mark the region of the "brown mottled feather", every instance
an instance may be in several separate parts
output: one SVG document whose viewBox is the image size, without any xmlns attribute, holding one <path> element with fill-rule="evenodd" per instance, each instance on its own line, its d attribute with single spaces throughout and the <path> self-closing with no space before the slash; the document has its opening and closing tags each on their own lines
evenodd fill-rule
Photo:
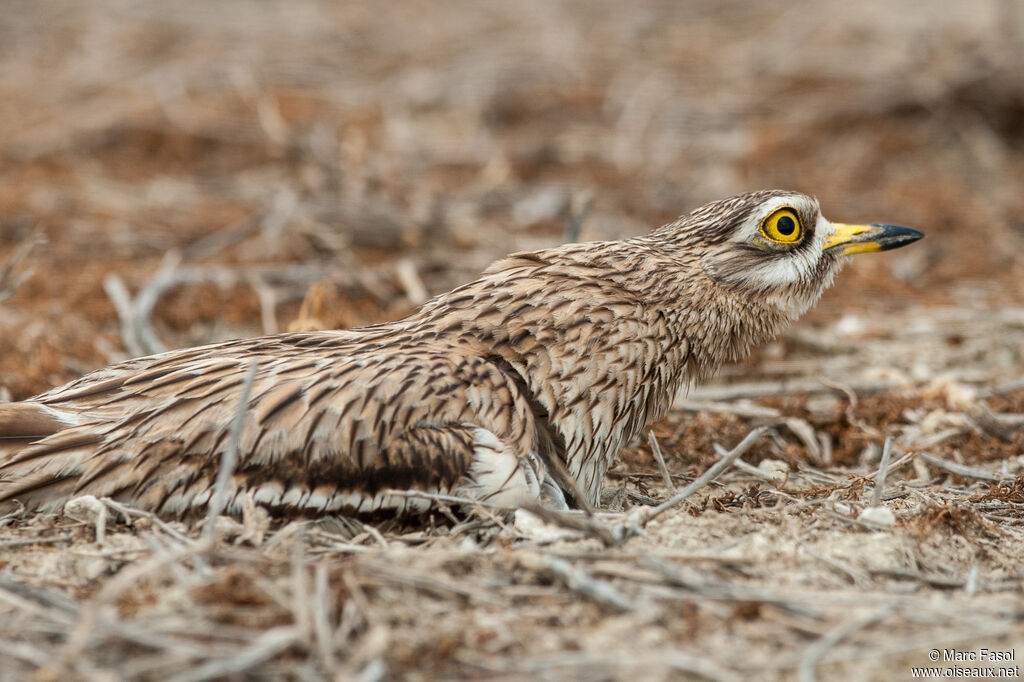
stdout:
<svg viewBox="0 0 1024 682">
<path fill-rule="evenodd" d="M 258 363 L 240 440 L 240 456 L 230 487 L 232 510 L 245 493 L 275 513 L 372 513 L 423 508 L 423 500 L 386 494 L 392 489 L 463 494 L 507 505 L 544 497 L 557 506 L 563 493 L 578 503 L 597 503 L 602 477 L 618 452 L 652 419 L 664 414 L 676 392 L 769 338 L 816 299 L 840 262 L 817 252 L 814 275 L 764 293 L 767 283 L 738 284 L 736 269 L 746 254 L 728 251 L 731 237 L 767 201 L 791 196 L 804 214 L 812 237 L 818 206 L 809 197 L 766 191 L 714 203 L 646 237 L 619 242 L 573 244 L 534 253 L 515 254 L 492 265 L 477 280 L 433 300 L 404 320 L 356 330 L 292 334 L 246 339 L 136 359 L 98 371 L 22 403 L 0 407 L 0 502 L 16 498 L 31 507 L 54 508 L 76 493 L 109 496 L 172 516 L 200 509 L 207 503 L 250 362 Z M 716 280 L 715 267 L 729 272 Z"/>
<path fill-rule="evenodd" d="M 10 440 L 29 441 L 36 440 L 55 433 L 67 427 L 66 423 L 60 420 L 56 415 L 44 409 L 38 404 L 28 402 L 24 403 L 16 403 L 0 404 L 0 424 L 4 424 L 3 438 Z"/>
</svg>

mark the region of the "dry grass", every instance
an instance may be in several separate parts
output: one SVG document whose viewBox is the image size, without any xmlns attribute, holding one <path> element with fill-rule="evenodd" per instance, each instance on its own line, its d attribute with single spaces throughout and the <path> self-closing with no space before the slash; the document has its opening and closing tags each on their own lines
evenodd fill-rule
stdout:
<svg viewBox="0 0 1024 682">
<path fill-rule="evenodd" d="M 812 313 L 783 338 L 688 397 L 654 430 L 663 468 L 645 439 L 629 448 L 606 482 L 604 506 L 596 519 L 559 519 L 551 526 L 523 513 L 443 511 L 419 529 L 378 529 L 343 520 L 281 524 L 252 511 L 242 520 L 217 519 L 216 533 L 84 499 L 61 517 L 0 518 L 0 679 L 410 678 L 567 679 L 907 679 L 932 648 L 997 649 L 1024 640 L 1019 596 L 1024 575 L 1024 319 L 1021 220 L 1024 210 L 1024 82 L 1018 77 L 1024 18 L 1015 2 L 944 3 L 930 14 L 885 3 L 575 2 L 326 3 L 182 2 L 174 6 L 104 0 L 24 4 L 0 17 L 0 398 L 23 398 L 130 354 L 276 330 L 360 325 L 401 315 L 427 296 L 467 280 L 495 257 L 572 238 L 599 239 L 635 235 L 707 199 L 778 185 L 816 193 L 830 218 L 900 222 L 924 229 L 930 238 L 904 251 L 858 260 Z M 713 483 L 646 524 L 646 511 L 684 487 L 758 426 L 767 434 Z M 892 438 L 889 466 L 880 472 L 885 439 Z"/>
<path fill-rule="evenodd" d="M 527 512 L 482 511 L 448 523 L 441 512 L 426 528 L 385 532 L 350 521 L 273 523 L 255 513 L 239 522 L 220 516 L 213 536 L 192 525 L 159 523 L 143 513 L 79 500 L 63 517 L 3 518 L 0 647 L 19 675 L 36 668 L 41 677 L 102 677 L 106 670 L 131 679 L 211 679 L 230 674 L 343 679 L 505 677 L 667 679 L 678 673 L 714 679 L 786 679 L 799 670 L 818 670 L 823 677 L 891 679 L 923 664 L 932 647 L 1007 648 L 1023 634 L 1018 594 L 1024 565 L 1024 463 L 1019 457 L 964 466 L 954 461 L 956 434 L 937 441 L 910 415 L 898 429 L 884 488 L 878 489 L 877 453 L 852 467 L 822 466 L 808 450 L 792 470 L 778 459 L 802 447 L 783 417 L 767 419 L 765 438 L 744 457 L 761 465 L 752 472 L 734 468 L 679 506 L 654 519 L 642 500 L 665 498 L 659 473 L 639 450 L 630 454 L 640 464 L 612 474 L 606 510 L 590 520 L 577 516 L 546 524 Z M 666 465 L 679 484 L 689 480 L 687 444 L 702 438 L 731 444 L 716 421 L 735 420 L 742 429 L 766 419 L 700 416 L 668 420 L 678 433 Z M 889 518 L 868 512 L 877 496 Z"/>
</svg>

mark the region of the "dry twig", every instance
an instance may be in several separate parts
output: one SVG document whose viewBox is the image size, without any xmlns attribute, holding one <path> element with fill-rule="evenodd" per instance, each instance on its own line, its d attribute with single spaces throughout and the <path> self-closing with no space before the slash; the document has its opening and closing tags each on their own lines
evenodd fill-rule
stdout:
<svg viewBox="0 0 1024 682">
<path fill-rule="evenodd" d="M 927 453 L 920 453 L 919 457 L 926 462 L 946 471 L 953 474 L 965 477 L 994 482 L 1004 480 L 1004 477 L 999 476 L 976 468 L 963 465 L 945 460 Z"/>
<path fill-rule="evenodd" d="M 227 485 L 235 467 L 241 434 L 248 409 L 249 398 L 258 368 L 258 362 L 254 360 L 249 364 L 243 384 L 238 406 L 230 427 L 229 440 L 227 447 L 221 457 L 220 465 L 212 494 L 210 499 L 206 521 L 204 525 L 204 536 L 207 540 L 214 538 L 215 528 L 215 520 L 223 511 L 227 503 Z"/>
<path fill-rule="evenodd" d="M 892 451 L 893 440 L 891 436 L 886 438 L 884 443 L 880 465 L 877 476 L 876 482 L 872 496 L 871 506 L 876 507 L 881 503 L 886 479 L 888 473 Z"/>
<path fill-rule="evenodd" d="M 653 454 L 655 458 L 665 482 L 666 486 L 670 493 L 676 493 L 676 487 L 666 465 L 662 451 L 653 430 L 648 431 L 648 440 Z"/>
<path fill-rule="evenodd" d="M 798 668 L 798 678 L 800 682 L 813 682 L 817 679 L 815 670 L 830 649 L 850 635 L 888 617 L 897 609 L 894 605 L 888 605 L 861 618 L 848 621 L 827 633 L 808 648 Z"/>
<path fill-rule="evenodd" d="M 694 493 L 716 478 L 727 469 L 767 432 L 766 427 L 760 427 L 753 430 L 731 451 L 702 474 L 689 485 L 681 491 L 650 511 L 646 516 L 648 521 L 657 517 L 681 503 Z"/>
<path fill-rule="evenodd" d="M 610 583 L 596 579 L 581 568 L 563 559 L 541 554 L 522 554 L 519 558 L 521 563 L 531 568 L 544 570 L 554 575 L 571 590 L 601 605 L 620 612 L 628 612 L 636 610 L 636 605 Z"/>
<path fill-rule="evenodd" d="M 33 272 L 31 268 L 18 275 L 14 275 L 17 268 L 27 257 L 34 247 L 46 241 L 41 232 L 36 230 L 31 232 L 25 237 L 0 269 L 0 301 L 7 299 L 15 293 L 19 286 L 32 276 Z"/>
</svg>

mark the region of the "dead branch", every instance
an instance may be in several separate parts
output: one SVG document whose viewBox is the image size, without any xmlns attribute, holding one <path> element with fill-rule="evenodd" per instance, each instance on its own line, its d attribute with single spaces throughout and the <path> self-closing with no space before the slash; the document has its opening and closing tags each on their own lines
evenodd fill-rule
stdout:
<svg viewBox="0 0 1024 682">
<path fill-rule="evenodd" d="M 619 542 L 611 529 L 593 518 L 580 511 L 561 511 L 552 509 L 539 504 L 527 504 L 522 508 L 547 523 L 569 530 L 577 531 L 588 537 L 596 539 L 607 547 L 617 546 Z"/>
<path fill-rule="evenodd" d="M 653 430 L 648 430 L 648 440 L 653 454 L 655 458 L 665 482 L 666 486 L 670 493 L 675 493 L 677 489 L 667 468 L 662 451 Z"/>
<path fill-rule="evenodd" d="M 230 427 L 229 440 L 227 447 L 221 457 L 220 465 L 210 501 L 207 515 L 203 530 L 205 538 L 209 541 L 213 538 L 216 530 L 214 521 L 224 509 L 227 503 L 226 495 L 228 482 L 234 471 L 237 457 L 240 439 L 248 409 L 249 399 L 259 364 L 253 359 L 249 364 L 243 384 L 238 406 Z"/>
<path fill-rule="evenodd" d="M 713 465 L 684 489 L 647 513 L 646 517 L 648 521 L 657 517 L 686 500 L 690 496 L 716 478 L 728 468 L 768 431 L 766 427 L 760 427 L 751 431 L 736 447 L 720 460 Z"/>
<path fill-rule="evenodd" d="M 888 605 L 861 618 L 849 621 L 835 628 L 827 633 L 807 649 L 797 671 L 799 682 L 816 682 L 816 668 L 828 652 L 838 643 L 852 634 L 886 618 L 896 610 L 896 606 Z"/>
<path fill-rule="evenodd" d="M 975 468 L 948 461 L 932 455 L 922 452 L 918 456 L 927 463 L 949 472 L 963 477 L 996 482 L 1004 480 L 1003 477 Z"/>
<path fill-rule="evenodd" d="M 571 590 L 603 606 L 619 612 L 630 612 L 636 610 L 636 605 L 612 585 L 604 581 L 595 579 L 584 570 L 563 559 L 541 554 L 524 554 L 519 555 L 520 563 L 535 570 L 543 570 L 555 576 Z"/>
<path fill-rule="evenodd" d="M 886 478 L 888 473 L 892 451 L 893 440 L 891 436 L 886 438 L 883 447 L 880 465 L 877 475 L 875 487 L 872 496 L 872 501 L 871 506 L 876 507 L 881 503 Z"/>
<path fill-rule="evenodd" d="M 45 243 L 46 239 L 40 231 L 32 230 L 15 249 L 7 261 L 0 269 L 0 301 L 7 299 L 14 294 L 21 284 L 32 276 L 34 270 L 30 268 L 16 276 L 15 272 L 35 246 Z"/>
<path fill-rule="evenodd" d="M 313 283 L 323 278 L 329 272 L 325 266 L 309 265 L 292 265 L 281 267 L 248 268 L 243 271 L 221 266 L 180 266 L 181 256 L 174 252 L 169 252 L 154 277 L 132 297 L 121 279 L 115 274 L 108 275 L 104 282 L 104 288 L 114 304 L 122 323 L 122 335 L 127 351 L 136 356 L 165 352 L 166 347 L 153 329 L 152 318 L 155 308 L 164 295 L 171 291 L 184 286 L 207 283 L 215 283 L 222 287 L 245 285 L 253 288 L 261 302 L 261 316 L 264 329 L 276 329 L 276 320 L 273 308 L 279 300 L 271 283 L 298 284 L 303 292 Z"/>
</svg>

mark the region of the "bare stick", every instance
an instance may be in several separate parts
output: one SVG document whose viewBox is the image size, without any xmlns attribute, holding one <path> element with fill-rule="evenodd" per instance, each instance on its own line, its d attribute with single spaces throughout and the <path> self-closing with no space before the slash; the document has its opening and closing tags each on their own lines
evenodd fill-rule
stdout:
<svg viewBox="0 0 1024 682">
<path fill-rule="evenodd" d="M 761 398 L 774 395 L 790 395 L 797 393 L 812 395 L 829 394 L 839 392 L 843 394 L 843 390 L 814 379 L 796 379 L 789 381 L 774 381 L 734 384 L 723 386 L 706 386 L 693 389 L 690 393 L 690 399 L 697 401 L 727 401 L 745 398 Z M 861 395 L 878 393 L 891 390 L 897 386 L 893 382 L 872 380 L 851 383 L 851 387 Z"/>
<path fill-rule="evenodd" d="M 647 516 L 647 520 L 653 519 L 681 503 L 698 490 L 714 479 L 732 465 L 734 461 L 744 454 L 750 447 L 766 433 L 767 427 L 760 427 L 753 430 L 729 453 L 713 465 L 684 489 L 652 510 Z"/>
<path fill-rule="evenodd" d="M 279 333 L 279 327 L 276 315 L 277 297 L 274 289 L 267 285 L 261 278 L 255 276 L 250 278 L 249 283 L 251 287 L 255 292 L 259 301 L 261 313 L 261 320 L 264 334 L 270 335 Z"/>
<path fill-rule="evenodd" d="M 936 587 L 941 589 L 960 588 L 965 586 L 965 580 L 960 578 L 953 578 L 937 575 L 924 573 L 920 571 L 914 571 L 886 568 L 882 569 L 869 569 L 871 574 L 918 581 L 932 587 Z"/>
<path fill-rule="evenodd" d="M 71 624 L 78 607 L 73 602 L 69 603 L 59 602 L 47 597 L 52 595 L 38 590 L 34 590 L 20 583 L 0 578 L 0 605 L 5 605 L 14 609 L 43 618 L 61 626 L 66 627 Z M 4 624 L 9 623 L 5 619 Z"/>
<path fill-rule="evenodd" d="M 779 483 L 779 479 L 746 462 L 741 458 L 734 459 L 734 466 L 738 469 L 768 483 L 775 485 Z M 713 443 L 713 447 L 716 453 L 720 457 L 726 457 L 730 453 L 725 448 L 717 443 Z"/>
<path fill-rule="evenodd" d="M 15 540 L 0 541 L 0 548 L 7 548 L 39 544 L 55 544 L 73 541 L 76 537 L 72 534 L 58 536 L 44 537 L 35 536 L 31 537 L 15 539 Z"/>
<path fill-rule="evenodd" d="M 887 617 L 895 610 L 895 605 L 888 605 L 860 619 L 847 622 L 828 632 L 808 648 L 798 668 L 798 682 L 813 682 L 817 679 L 815 670 L 817 666 L 831 648 L 853 633 Z"/>
<path fill-rule="evenodd" d="M 102 606 L 111 603 L 126 589 L 132 586 L 137 580 L 170 567 L 176 567 L 180 561 L 199 555 L 210 547 L 209 543 L 205 540 L 185 545 L 175 551 L 154 553 L 148 560 L 137 562 L 121 571 L 114 577 L 105 583 L 86 606 L 79 611 L 77 622 L 70 630 L 65 642 L 57 658 L 60 666 L 67 666 L 70 662 L 78 659 L 86 648 L 91 637 L 95 636 Z"/>
<path fill-rule="evenodd" d="M 976 594 L 979 586 L 979 569 L 977 564 L 973 564 L 970 568 L 968 574 L 965 584 L 965 590 L 968 595 L 972 596 Z"/>
<path fill-rule="evenodd" d="M 659 444 L 653 430 L 648 431 L 648 438 L 652 452 L 659 466 L 660 471 L 665 481 L 667 488 L 670 493 L 675 493 L 677 489 L 668 470 Z"/>
<path fill-rule="evenodd" d="M 308 587 L 307 572 L 303 560 L 305 552 L 305 532 L 301 529 L 296 535 L 290 550 L 291 583 L 292 588 L 291 605 L 292 619 L 298 631 L 296 636 L 308 645 L 310 636 L 313 630 L 311 605 L 309 601 L 310 591 Z"/>
<path fill-rule="evenodd" d="M 926 453 L 920 453 L 920 457 L 928 463 L 954 474 L 969 478 L 995 482 L 1002 480 L 1004 478 L 979 469 L 947 461 Z"/>
<path fill-rule="evenodd" d="M 1001 384 L 992 389 L 990 393 L 998 395 L 1015 391 L 1024 388 L 1024 379 L 1019 379 Z M 983 396 L 989 392 L 983 392 L 982 395 Z"/>
<path fill-rule="evenodd" d="M 905 454 L 892 463 L 887 467 L 887 471 L 895 470 L 903 464 L 915 457 L 917 453 L 912 451 Z M 878 479 L 877 478 L 882 472 L 881 468 L 880 468 L 866 477 Z"/>
<path fill-rule="evenodd" d="M 183 255 L 186 260 L 201 260 L 214 255 L 226 247 L 242 241 L 258 231 L 262 221 L 262 217 L 258 212 L 228 225 L 214 232 L 207 234 L 186 246 L 183 250 Z"/>
<path fill-rule="evenodd" d="M 629 652 L 575 651 L 562 650 L 518 659 L 507 667 L 496 667 L 492 669 L 502 680 L 510 677 L 514 679 L 591 679 L 595 670 L 608 670 L 621 671 L 618 678 L 662 679 L 664 675 L 648 674 L 662 667 L 688 674 L 682 676 L 686 679 L 704 679 L 719 682 L 734 682 L 744 678 L 712 661 L 678 649 L 661 647 L 657 649 L 633 649 Z M 676 679 L 680 676 L 669 675 L 667 679 Z"/>
<path fill-rule="evenodd" d="M 611 530 L 604 525 L 580 512 L 568 512 L 551 509 L 539 504 L 523 504 L 523 509 L 536 516 L 546 523 L 552 524 L 570 530 L 578 531 L 597 539 L 607 547 L 617 546 L 618 542 Z"/>
<path fill-rule="evenodd" d="M 856 586 L 862 589 L 868 587 L 870 583 L 870 579 L 864 572 L 848 563 L 835 558 L 824 555 L 814 551 L 805 545 L 801 550 L 812 557 L 828 565 L 849 577 Z"/>
<path fill-rule="evenodd" d="M 152 281 L 138 291 L 133 305 L 134 325 L 137 332 L 139 341 L 147 353 L 153 354 L 165 352 L 166 348 L 152 328 L 151 320 L 153 311 L 163 291 L 159 285 L 173 280 L 176 271 L 181 262 L 180 252 L 172 250 L 166 253 Z"/>
<path fill-rule="evenodd" d="M 395 584 L 411 586 L 430 593 L 445 596 L 453 594 L 464 598 L 471 602 L 503 607 L 508 606 L 491 591 L 446 580 L 431 574 L 417 572 L 406 566 L 394 566 L 385 560 L 369 559 L 362 563 L 368 575 L 372 575 L 374 580 L 386 580 Z"/>
<path fill-rule="evenodd" d="M 17 276 L 14 275 L 14 271 L 28 255 L 35 246 L 46 241 L 40 232 L 36 230 L 29 234 L 19 245 L 5 264 L 0 269 L 0 301 L 10 297 L 16 292 L 17 288 L 33 274 L 31 268 Z"/>
<path fill-rule="evenodd" d="M 596 579 L 584 570 L 563 559 L 545 555 L 537 555 L 531 558 L 527 555 L 519 558 L 524 564 L 534 564 L 533 568 L 540 568 L 554 575 L 571 590 L 603 606 L 622 612 L 628 612 L 636 610 L 634 605 L 625 595 L 608 582 Z"/>
<path fill-rule="evenodd" d="M 0 640 L 0 653 L 6 658 L 17 658 L 36 666 L 41 669 L 45 667 L 50 661 L 49 655 L 42 650 L 26 643 Z"/>
<path fill-rule="evenodd" d="M 385 549 L 389 546 L 387 541 L 379 530 L 371 524 L 365 523 L 364 522 L 363 527 L 368 534 L 377 542 L 380 547 Z"/>
<path fill-rule="evenodd" d="M 477 504 L 485 506 L 491 506 L 484 502 L 472 498 L 436 493 L 429 493 L 424 491 L 393 489 L 389 489 L 383 492 L 391 496 L 426 500 L 443 503 L 465 505 L 471 506 Z M 502 509 L 502 507 L 494 507 L 492 508 Z"/>
<path fill-rule="evenodd" d="M 270 291 L 270 282 L 279 281 L 308 286 L 324 276 L 327 270 L 318 266 L 290 265 L 283 268 L 264 268 L 242 272 L 219 266 L 180 266 L 181 259 L 178 253 L 170 252 L 152 279 L 132 298 L 121 282 L 104 283 L 108 294 L 114 302 L 122 321 L 123 334 L 140 350 L 135 355 L 164 352 L 165 347 L 152 327 L 151 319 L 158 303 L 167 292 L 186 285 L 206 283 L 215 283 L 222 287 L 240 285 L 254 286 L 256 282 Z M 276 302 L 269 299 L 267 292 L 261 292 L 259 287 L 254 287 L 261 302 L 261 311 L 264 326 L 275 325 L 277 321 L 272 319 Z M 124 331 L 127 324 L 131 332 Z"/>
<path fill-rule="evenodd" d="M 824 465 L 829 466 L 834 465 L 834 458 L 831 437 L 826 433 L 820 432 L 817 434 L 821 450 L 821 460 Z"/>
<path fill-rule="evenodd" d="M 242 673 L 270 659 L 299 641 L 299 632 L 295 626 L 273 628 L 265 631 L 248 647 L 235 655 L 213 660 L 171 678 L 175 682 L 200 682 L 211 679 L 227 677 L 233 674 Z"/>
<path fill-rule="evenodd" d="M 876 507 L 880 504 L 889 467 L 892 450 L 893 438 L 890 436 L 885 439 L 882 453 L 880 466 L 872 497 L 871 507 Z"/>
<path fill-rule="evenodd" d="M 396 275 L 410 302 L 415 305 L 420 305 L 429 299 L 429 294 L 418 273 L 415 263 L 407 258 L 401 258 L 396 264 Z"/>
<path fill-rule="evenodd" d="M 214 533 L 215 520 L 222 512 L 226 504 L 226 489 L 228 481 L 234 471 L 239 447 L 239 443 L 250 396 L 257 369 L 257 363 L 254 359 L 250 364 L 244 380 L 237 410 L 231 425 L 228 446 L 222 455 L 213 493 L 210 501 L 207 518 L 203 530 L 205 538 L 212 538 Z"/>
<path fill-rule="evenodd" d="M 442 513 L 446 513 L 450 516 L 450 512 L 446 512 L 446 505 L 451 504 L 461 505 L 476 512 L 482 517 L 499 525 L 504 526 L 498 518 L 494 515 L 493 511 L 504 511 L 510 508 L 490 504 L 485 501 L 471 498 L 455 496 L 437 493 L 430 493 L 412 490 L 389 489 L 383 492 L 388 495 L 413 499 L 423 499 L 438 503 L 438 508 Z M 383 537 L 375 537 L 379 543 L 384 541 Z"/>
<path fill-rule="evenodd" d="M 579 241 L 582 225 L 590 209 L 593 197 L 592 192 L 587 191 L 573 193 L 570 202 L 569 214 L 567 221 L 565 240 L 568 244 Z"/>
<path fill-rule="evenodd" d="M 331 638 L 333 631 L 328 610 L 331 598 L 327 569 L 328 565 L 326 561 L 322 560 L 316 564 L 314 575 L 314 582 L 315 588 L 311 604 L 311 610 L 315 648 L 321 664 L 326 671 L 333 672 L 336 667 L 336 662 L 332 648 Z"/>
<path fill-rule="evenodd" d="M 165 522 L 153 513 L 138 509 L 115 501 L 110 498 L 105 497 L 100 499 L 108 508 L 122 515 L 127 525 L 132 525 L 131 518 L 134 516 L 147 519 L 174 539 L 183 544 L 190 544 L 193 540 Z"/>
<path fill-rule="evenodd" d="M 115 274 L 109 274 L 104 278 L 103 287 L 114 306 L 121 322 L 121 334 L 124 345 L 129 354 L 136 357 L 144 355 L 144 351 L 138 340 L 138 334 L 134 324 L 133 304 L 131 295 L 121 278 Z"/>
<path fill-rule="evenodd" d="M 782 417 L 782 412 L 777 409 L 754 404 L 739 404 L 724 402 L 687 400 L 676 399 L 673 404 L 673 408 L 693 412 L 706 412 L 732 414 L 741 417 L 775 419 Z"/>
<path fill-rule="evenodd" d="M 107 507 L 97 501 L 99 508 L 95 522 L 95 535 L 96 543 L 102 547 L 105 542 L 105 538 L 106 526 L 108 514 Z"/>
</svg>

